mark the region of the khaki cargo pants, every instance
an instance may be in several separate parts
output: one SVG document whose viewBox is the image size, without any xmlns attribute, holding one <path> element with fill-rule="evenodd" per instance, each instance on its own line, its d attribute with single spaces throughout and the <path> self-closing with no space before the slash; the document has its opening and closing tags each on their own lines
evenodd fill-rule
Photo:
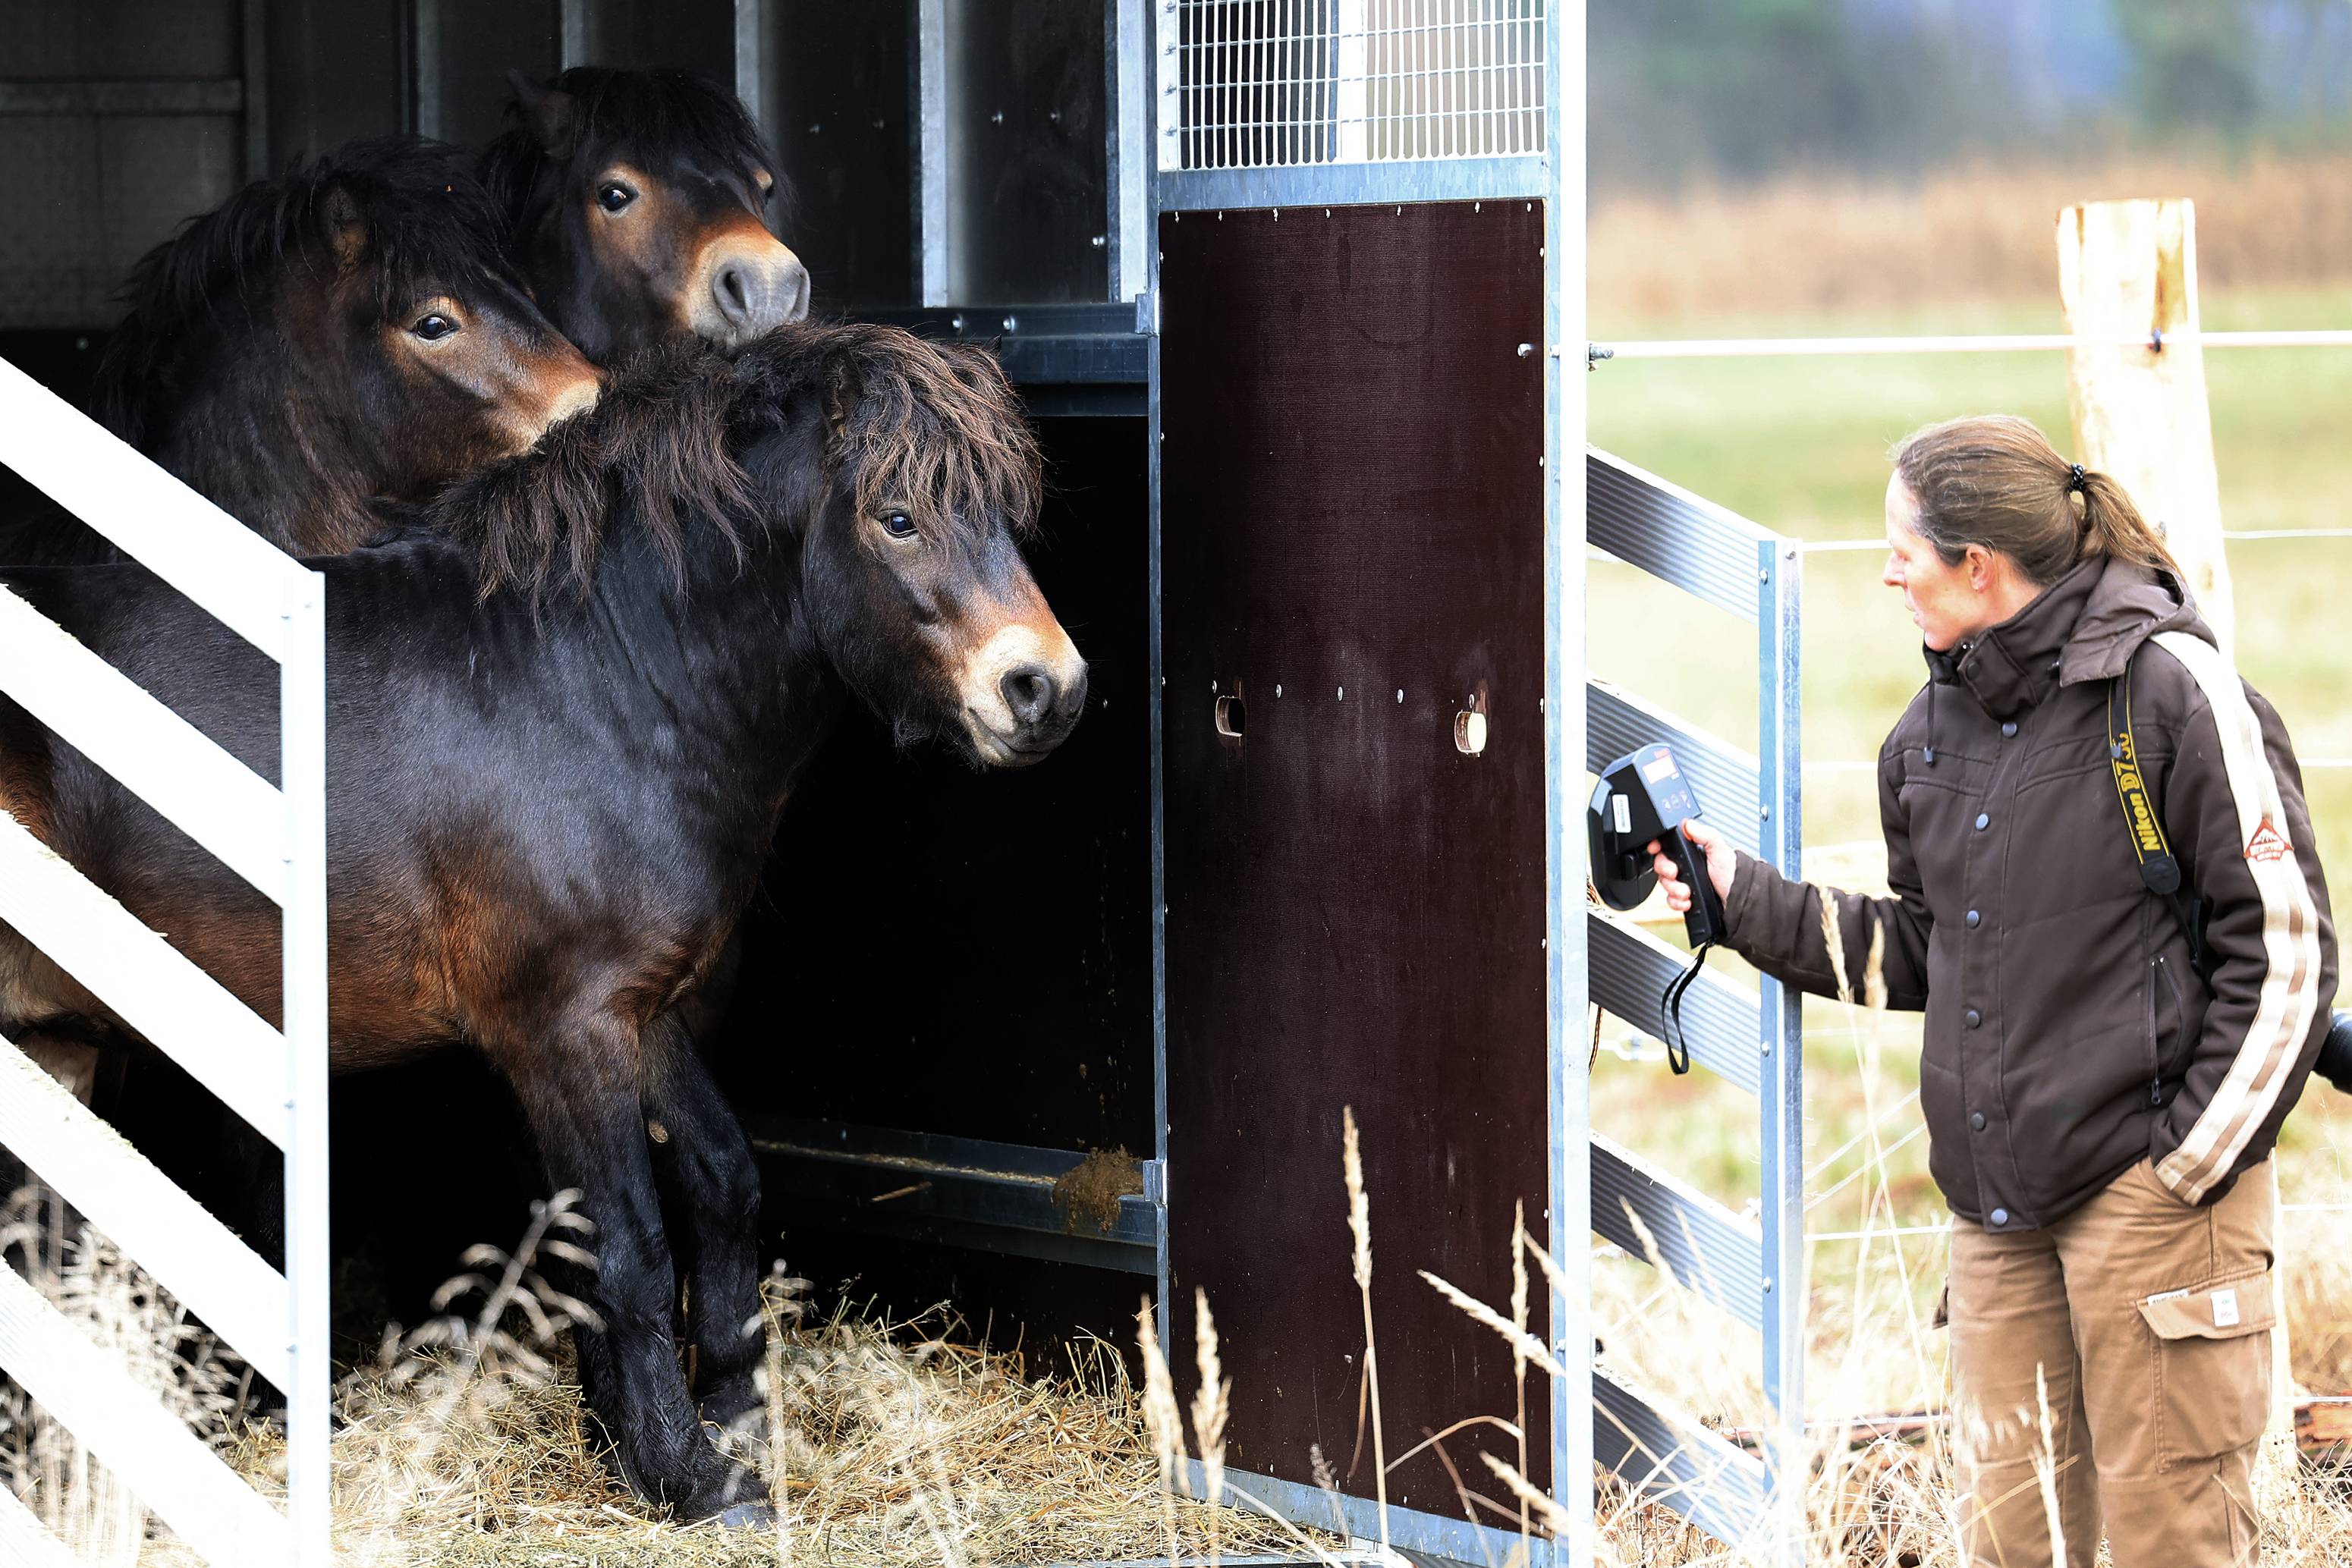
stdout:
<svg viewBox="0 0 2352 1568">
<path fill-rule="evenodd" d="M 1948 1305 L 1967 1560 L 1991 1568 L 2043 1568 L 2057 1562 L 2050 1521 L 2054 1511 L 2071 1568 L 2094 1568 L 2104 1523 L 2116 1568 L 2230 1568 L 2260 1561 L 2250 1473 L 2270 1409 L 2275 1296 L 2272 1276 L 2276 1172 L 2268 1160 L 2245 1173 L 2226 1197 L 2205 1208 L 2186 1208 L 2142 1162 L 2081 1208 L 2046 1230 L 1992 1235 L 1961 1222 L 1954 1228 Z M 2055 1502 L 2044 1496 L 2043 1466 Z"/>
</svg>

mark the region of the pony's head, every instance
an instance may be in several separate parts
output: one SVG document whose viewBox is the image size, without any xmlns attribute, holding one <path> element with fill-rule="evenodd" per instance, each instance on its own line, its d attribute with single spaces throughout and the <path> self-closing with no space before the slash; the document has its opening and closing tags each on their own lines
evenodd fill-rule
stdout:
<svg viewBox="0 0 2352 1568">
<path fill-rule="evenodd" d="M 607 364 L 673 337 L 688 334 L 732 347 L 807 314 L 809 277 L 798 257 L 771 231 L 765 214 L 789 204 L 759 131 L 738 99 L 715 84 L 688 71 L 572 68 L 542 87 L 513 74 L 512 126 L 483 153 L 478 168 L 511 226 L 510 246 L 550 317 L 595 361 Z"/>
<path fill-rule="evenodd" d="M 357 541 L 306 537 L 304 528 L 370 496 L 419 500 L 461 472 L 530 447 L 551 423 L 595 402 L 598 372 L 539 312 L 497 248 L 494 209 L 449 148 L 404 136 L 353 144 L 301 171 L 251 185 L 149 252 L 135 267 L 126 291 L 127 311 L 100 367 L 95 410 L 112 429 L 279 543 L 303 549 L 346 548 Z"/>
<path fill-rule="evenodd" d="M 798 548 L 801 606 L 816 641 L 847 685 L 892 727 L 901 742 L 937 736 L 981 764 L 1015 767 L 1037 761 L 1066 738 L 1084 710 L 1087 666 L 1046 603 L 1023 558 L 1019 542 L 1034 529 L 1044 489 L 1039 449 L 994 356 L 980 349 L 929 341 L 892 328 L 852 325 L 776 334 L 738 359 L 738 374 L 752 391 L 736 404 L 760 425 L 742 459 L 757 495 L 807 522 Z"/>
</svg>

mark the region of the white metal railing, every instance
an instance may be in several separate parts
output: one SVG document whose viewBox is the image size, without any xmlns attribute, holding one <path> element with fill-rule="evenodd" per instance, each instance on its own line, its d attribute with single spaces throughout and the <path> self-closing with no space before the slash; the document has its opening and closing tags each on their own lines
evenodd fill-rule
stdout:
<svg viewBox="0 0 2352 1568">
<path fill-rule="evenodd" d="M 15 1271 L 0 1268 L 0 1367 L 195 1551 L 216 1565 L 323 1565 L 329 1561 L 324 582 L 12 366 L 0 361 L 0 459 L 280 665 L 279 781 L 263 779 L 0 584 L 0 692 L 120 780 L 282 910 L 281 1025 L 276 1029 L 0 810 L 0 917 L 278 1146 L 286 1160 L 285 1272 L 271 1267 L 10 1043 L 0 1040 L 0 1145 L 5 1145 L 287 1396 L 287 1511 L 273 1508 Z M 0 1559 L 49 1564 L 64 1548 L 12 1497 L 0 1503 Z"/>
<path fill-rule="evenodd" d="M 1546 0 L 1160 0 L 1160 170 L 1180 171 L 1522 156 L 1544 152 Z"/>
</svg>

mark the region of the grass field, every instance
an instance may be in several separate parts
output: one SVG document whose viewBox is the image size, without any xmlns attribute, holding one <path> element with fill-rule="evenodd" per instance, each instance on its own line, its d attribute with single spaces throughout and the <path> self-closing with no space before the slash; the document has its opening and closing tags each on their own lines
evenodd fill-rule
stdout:
<svg viewBox="0 0 2352 1568">
<path fill-rule="evenodd" d="M 1987 410 L 2022 413 L 2070 445 L 2062 358 L 2025 353 L 1874 359 L 1616 362 L 1591 380 L 1592 442 L 1774 528 L 1812 542 L 1878 538 L 1888 444 L 1927 421 Z M 1819 1415 L 1941 1403 L 1940 1336 L 1919 1332 L 1941 1281 L 1943 1206 L 1928 1180 L 1916 1103 L 1916 1021 L 1811 1003 L 1808 1014 L 1808 1147 L 1814 1172 L 1812 1409 Z M 2232 529 L 2352 527 L 2352 350 L 2215 350 L 2207 361 L 2226 526 Z M 2242 671 L 2280 707 L 2305 758 L 2352 758 L 2351 647 L 2341 593 L 2352 581 L 2352 539 L 2232 543 Z M 1923 678 L 1916 631 L 1878 579 L 1880 552 L 1811 553 L 1805 561 L 1804 749 L 1810 764 L 1866 761 Z M 1753 632 L 1624 567 L 1594 564 L 1589 645 L 1594 674 L 1629 685 L 1746 746 L 1753 746 Z M 2335 1238 L 2352 1193 L 2352 1099 L 2315 1086 L 2291 1120 L 2281 1160 L 2296 1375 L 2315 1389 L 2352 1390 L 2352 1279 Z M 1704 1073 L 1671 1080 L 1660 1062 L 1603 1052 L 1595 1081 L 1596 1124 L 1737 1205 L 1755 1193 L 1759 1141 L 1753 1103 Z M 1595 339 L 2063 329 L 2055 302 L 1959 305 L 1908 312 L 1663 320 L 1596 318 Z M 2352 326 L 2352 287 L 2207 293 L 2210 328 Z M 1814 768 L 1806 778 L 1806 842 L 1837 846 L 1876 838 L 1874 784 L 1868 772 Z M 2323 855 L 2342 886 L 2352 884 L 2352 768 L 2321 769 L 2305 779 Z M 1692 1393 L 1738 1419 L 1755 1412 L 1754 1338 L 1738 1330 Z M 1668 1310 L 1643 1265 L 1612 1264 L 1624 1333 L 1645 1333 L 1633 1316 Z"/>
</svg>

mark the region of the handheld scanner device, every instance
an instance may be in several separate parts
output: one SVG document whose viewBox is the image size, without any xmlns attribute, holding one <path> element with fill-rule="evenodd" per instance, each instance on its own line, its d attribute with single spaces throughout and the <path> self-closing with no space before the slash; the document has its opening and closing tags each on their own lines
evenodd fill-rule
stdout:
<svg viewBox="0 0 2352 1568">
<path fill-rule="evenodd" d="M 1681 822 L 1703 813 L 1668 745 L 1658 743 L 1642 747 L 1610 764 L 1601 773 L 1588 808 L 1591 875 L 1602 903 L 1618 911 L 1633 909 L 1649 896 L 1657 880 L 1646 845 L 1656 840 L 1675 862 L 1694 898 L 1685 918 L 1685 931 L 1694 946 L 1719 942 L 1727 931 L 1727 915 L 1706 873 L 1706 854 L 1681 830 Z"/>
</svg>

